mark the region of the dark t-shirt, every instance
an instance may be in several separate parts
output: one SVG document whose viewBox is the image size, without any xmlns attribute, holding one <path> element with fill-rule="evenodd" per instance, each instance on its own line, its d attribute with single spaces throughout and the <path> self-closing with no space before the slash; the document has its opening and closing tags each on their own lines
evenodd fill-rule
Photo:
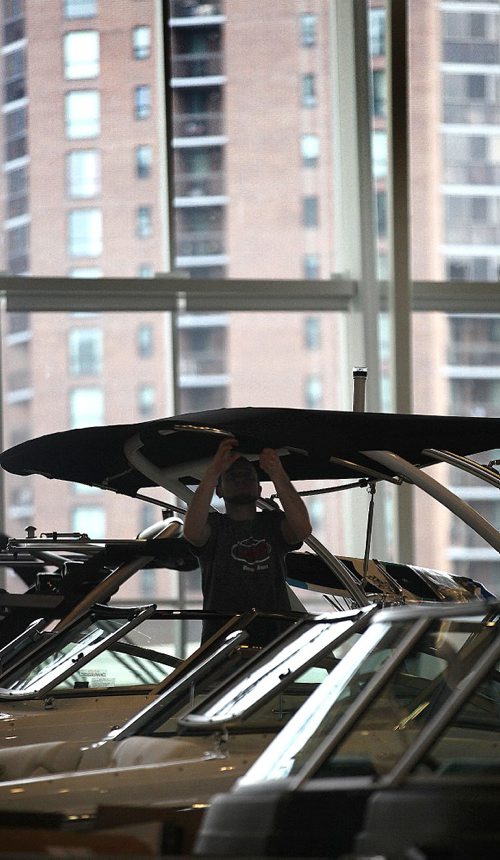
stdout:
<svg viewBox="0 0 500 860">
<path fill-rule="evenodd" d="M 286 542 L 281 531 L 281 521 L 285 515 L 280 511 L 263 511 L 256 514 L 253 520 L 238 522 L 223 514 L 215 512 L 209 514 L 210 537 L 204 547 L 193 547 L 193 551 L 199 558 L 202 575 L 203 609 L 223 612 L 242 613 L 253 608 L 269 612 L 290 611 L 291 607 L 286 584 L 285 556 L 289 552 L 300 547 L 301 543 L 291 545 Z M 205 639 L 209 628 L 205 624 L 204 633 Z"/>
</svg>

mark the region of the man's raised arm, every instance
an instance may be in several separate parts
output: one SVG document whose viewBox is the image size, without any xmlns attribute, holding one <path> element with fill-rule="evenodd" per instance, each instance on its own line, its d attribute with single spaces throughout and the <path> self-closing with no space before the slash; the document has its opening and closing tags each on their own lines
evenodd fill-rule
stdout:
<svg viewBox="0 0 500 860">
<path fill-rule="evenodd" d="M 238 444 L 235 438 L 227 438 L 220 445 L 212 461 L 205 472 L 190 502 L 185 516 L 183 533 L 186 540 L 193 545 L 199 547 L 204 546 L 210 536 L 210 527 L 208 523 L 208 517 L 213 496 L 220 475 L 240 456 L 233 451 L 234 447 Z"/>
<path fill-rule="evenodd" d="M 286 541 L 291 544 L 297 543 L 307 538 L 313 532 L 307 508 L 305 504 L 293 485 L 286 472 L 277 453 L 274 449 L 266 448 L 260 453 L 260 466 L 267 473 L 274 484 L 285 514 L 282 531 Z"/>
</svg>

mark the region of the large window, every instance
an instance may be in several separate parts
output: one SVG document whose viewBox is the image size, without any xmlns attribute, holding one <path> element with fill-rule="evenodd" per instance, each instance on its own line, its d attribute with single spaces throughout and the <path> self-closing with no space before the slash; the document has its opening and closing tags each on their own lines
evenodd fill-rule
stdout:
<svg viewBox="0 0 500 860">
<path fill-rule="evenodd" d="M 65 34 L 64 39 L 64 68 L 65 78 L 71 80 L 93 78 L 98 76 L 100 70 L 99 47 L 99 33 L 96 31 L 85 31 L 81 30 Z"/>
<path fill-rule="evenodd" d="M 102 253 L 103 247 L 102 218 L 102 212 L 98 209 L 77 209 L 69 213 L 68 220 L 68 253 L 73 257 L 93 257 L 98 256 Z"/>
<path fill-rule="evenodd" d="M 67 94 L 65 104 L 65 119 L 66 137 L 69 139 L 80 139 L 96 137 L 100 134 L 101 127 L 100 106 L 100 95 L 98 91 L 93 90 L 74 91 Z"/>
<path fill-rule="evenodd" d="M 375 409 L 393 409 L 394 345 L 412 353 L 411 409 L 433 413 L 495 414 L 498 410 L 498 335 L 494 291 L 500 272 L 499 45 L 500 11 L 495 4 L 408 0 L 408 37 L 395 53 L 394 79 L 389 75 L 387 2 L 366 0 L 367 31 L 361 44 L 350 4 L 324 0 L 216 4 L 191 1 L 188 15 L 169 17 L 171 3 L 157 0 L 44 0 L 43 20 L 31 13 L 31 4 L 3 3 L 0 7 L 3 38 L 1 152 L 3 170 L 0 270 L 8 274 L 7 316 L 24 312 L 22 329 L 10 332 L 3 342 L 4 442 L 85 425 L 137 421 L 181 411 L 240 405 L 270 405 L 350 408 L 351 367 L 369 362 L 367 391 L 377 389 Z M 416 560 L 438 568 L 472 571 L 476 556 L 441 523 L 430 541 L 423 526 L 430 516 L 417 509 Z M 390 337 L 394 228 L 407 228 L 410 240 L 406 264 L 414 308 L 410 339 Z M 35 486 L 29 503 L 41 523 L 49 495 L 65 529 L 72 530 L 72 498 L 67 487 L 25 476 L 22 483 Z M 400 177 L 405 149 L 398 140 L 393 164 L 391 124 L 401 118 L 388 83 L 401 80 L 403 59 L 409 63 L 408 141 L 409 177 Z M 114 538 L 139 532 L 139 504 L 102 492 L 106 531 Z M 352 537 L 341 505 L 325 501 L 314 519 L 339 549 L 363 553 Z M 394 221 L 392 170 L 396 170 L 397 203 L 409 187 L 409 219 Z M 364 311 L 367 296 L 376 303 L 380 289 L 385 315 Z M 8 498 L 25 498 L 14 492 L 15 476 L 5 476 Z M 359 88 L 365 57 L 370 87 Z M 166 67 L 173 71 L 164 94 L 162 79 Z M 164 42 L 172 53 L 164 64 L 161 49 Z M 37 290 L 24 288 L 33 275 Z"/>
<path fill-rule="evenodd" d="M 75 150 L 67 154 L 67 169 L 68 195 L 73 198 L 88 198 L 93 197 L 99 194 L 101 189 L 101 159 L 100 152 L 93 150 Z"/>
<path fill-rule="evenodd" d="M 103 337 L 101 329 L 89 328 L 73 329 L 69 335 L 69 365 L 70 373 L 75 376 L 88 375 L 97 375 L 101 373 L 102 369 L 103 345 Z"/>
</svg>

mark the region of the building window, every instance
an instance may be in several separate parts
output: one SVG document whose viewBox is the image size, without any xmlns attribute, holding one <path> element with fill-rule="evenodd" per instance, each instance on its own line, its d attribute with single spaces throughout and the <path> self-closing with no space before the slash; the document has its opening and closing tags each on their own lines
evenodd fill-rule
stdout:
<svg viewBox="0 0 500 860">
<path fill-rule="evenodd" d="M 83 30 L 64 34 L 64 75 L 66 79 L 78 80 L 98 77 L 100 70 L 99 32 L 91 30 L 87 31 Z"/>
<path fill-rule="evenodd" d="M 136 235 L 141 238 L 149 237 L 152 233 L 152 214 L 150 206 L 138 206 L 136 214 Z"/>
<path fill-rule="evenodd" d="M 93 539 L 103 539 L 106 535 L 106 520 L 104 508 L 98 506 L 82 505 L 73 509 L 71 513 L 71 530 L 78 534 L 84 534 Z"/>
<path fill-rule="evenodd" d="M 71 256 L 87 256 L 94 257 L 102 254 L 102 214 L 100 209 L 80 209 L 69 212 L 68 221 L 68 251 Z"/>
<path fill-rule="evenodd" d="M 304 340 L 306 349 L 310 351 L 314 351 L 319 349 L 321 344 L 321 322 L 319 317 L 313 316 L 315 317 L 310 316 L 305 318 L 304 329 Z"/>
<path fill-rule="evenodd" d="M 488 223 L 488 201 L 486 197 L 476 197 L 471 197 L 471 219 L 473 223 L 478 223 L 483 224 Z"/>
<path fill-rule="evenodd" d="M 136 176 L 141 179 L 147 178 L 151 175 L 152 159 L 152 145 L 138 145 L 135 150 L 135 162 Z"/>
<path fill-rule="evenodd" d="M 132 39 L 133 43 L 133 55 L 135 59 L 145 59 L 149 57 L 151 52 L 151 30 L 149 26 L 143 25 L 134 27 L 133 31 L 133 35 Z"/>
<path fill-rule="evenodd" d="M 305 395 L 305 403 L 306 407 L 311 409 L 320 408 L 323 400 L 323 386 L 321 378 L 316 375 L 311 375 L 306 378 Z"/>
<path fill-rule="evenodd" d="M 143 278 L 150 278 L 154 277 L 154 268 L 151 264 L 147 263 L 139 264 L 138 271 L 138 277 Z"/>
<path fill-rule="evenodd" d="M 325 507 L 324 500 L 321 498 L 315 497 L 308 499 L 307 504 L 308 510 L 313 531 L 316 535 L 323 527 L 325 518 Z"/>
<path fill-rule="evenodd" d="M 23 39 L 25 35 L 24 21 L 25 15 L 24 0 L 11 0 L 11 2 L 5 2 L 2 4 L 3 8 L 3 42 L 4 46 Z"/>
<path fill-rule="evenodd" d="M 89 267 L 76 267 L 71 269 L 68 273 L 69 277 L 78 278 L 99 278 L 103 276 L 102 268 L 96 267 L 91 266 Z"/>
<path fill-rule="evenodd" d="M 306 254 L 304 258 L 304 278 L 313 280 L 319 278 L 319 254 Z"/>
<path fill-rule="evenodd" d="M 319 139 L 318 135 L 312 134 L 303 134 L 301 140 L 301 152 L 303 164 L 306 166 L 315 166 L 317 163 L 319 155 Z"/>
<path fill-rule="evenodd" d="M 100 134 L 100 95 L 98 91 L 94 90 L 83 90 L 69 92 L 65 98 L 65 131 L 67 139 L 79 139 L 95 137 Z"/>
<path fill-rule="evenodd" d="M 72 376 L 91 375 L 96 375 L 102 373 L 103 341 L 103 335 L 101 329 L 90 328 L 74 329 L 69 334 L 69 369 Z"/>
<path fill-rule="evenodd" d="M 155 389 L 153 385 L 149 384 L 143 384 L 139 386 L 138 393 L 138 412 L 141 417 L 148 417 L 154 414 L 156 397 L 155 396 Z"/>
<path fill-rule="evenodd" d="M 29 225 L 24 224 L 16 227 L 9 228 L 5 233 L 7 248 L 7 262 L 9 274 L 20 274 L 29 270 L 29 240 L 30 236 L 29 229 Z"/>
<path fill-rule="evenodd" d="M 319 219 L 318 217 L 319 205 L 318 196 L 308 196 L 303 199 L 303 226 L 309 228 L 314 228 L 318 226 Z"/>
<path fill-rule="evenodd" d="M 149 117 L 151 113 L 151 89 L 149 85 L 138 85 L 134 91 L 134 115 L 136 119 L 145 119 Z"/>
<path fill-rule="evenodd" d="M 312 47 L 316 44 L 317 36 L 317 15 L 307 12 L 300 15 L 300 42 L 302 47 Z"/>
<path fill-rule="evenodd" d="M 386 49 L 386 13 L 384 8 L 374 8 L 369 10 L 369 30 L 370 50 L 371 56 L 384 56 Z"/>
<path fill-rule="evenodd" d="M 387 236 L 387 193 L 384 189 L 376 192 L 376 205 L 377 227 L 377 234 L 379 238 Z"/>
<path fill-rule="evenodd" d="M 137 349 L 138 355 L 142 358 L 152 357 L 154 349 L 153 326 L 149 324 L 142 324 L 138 327 L 137 334 Z"/>
<path fill-rule="evenodd" d="M 69 403 L 70 413 L 70 425 L 71 429 L 92 426 L 101 426 L 104 421 L 104 396 L 102 388 L 92 387 L 76 388 L 70 393 Z"/>
<path fill-rule="evenodd" d="M 387 177 L 388 169 L 388 160 L 387 133 L 384 131 L 374 131 L 372 135 L 372 150 L 373 170 L 375 178 L 383 178 Z"/>
<path fill-rule="evenodd" d="M 301 102 L 304 107 L 313 107 L 317 104 L 316 89 L 316 79 L 314 73 L 306 73 L 301 75 Z"/>
<path fill-rule="evenodd" d="M 7 188 L 7 217 L 12 218 L 17 217 L 28 212 L 28 171 L 26 167 L 19 168 L 7 171 L 5 175 Z"/>
<path fill-rule="evenodd" d="M 96 13 L 97 0 L 64 0 L 64 16 L 66 19 L 85 18 L 95 17 Z"/>
<path fill-rule="evenodd" d="M 93 150 L 77 150 L 70 152 L 67 156 L 67 193 L 70 198 L 90 198 L 99 194 L 101 189 L 101 165 L 100 152 Z"/>
<path fill-rule="evenodd" d="M 474 100 L 484 100 L 486 97 L 486 76 L 482 74 L 471 74 L 466 76 L 466 90 L 468 98 Z"/>
<path fill-rule="evenodd" d="M 25 107 L 6 112 L 4 116 L 5 144 L 5 160 L 8 161 L 14 160 L 27 154 L 27 115 Z"/>
<path fill-rule="evenodd" d="M 373 83 L 373 113 L 375 117 L 382 118 L 386 118 L 387 100 L 387 80 L 385 70 L 374 70 L 372 79 Z"/>
<path fill-rule="evenodd" d="M 450 280 L 468 280 L 468 265 L 464 262 L 453 260 L 449 260 L 447 264 L 447 278 Z"/>
<path fill-rule="evenodd" d="M 20 49 L 4 54 L 4 96 L 5 104 L 25 97 L 26 93 L 25 70 L 25 53 L 24 49 Z"/>
</svg>

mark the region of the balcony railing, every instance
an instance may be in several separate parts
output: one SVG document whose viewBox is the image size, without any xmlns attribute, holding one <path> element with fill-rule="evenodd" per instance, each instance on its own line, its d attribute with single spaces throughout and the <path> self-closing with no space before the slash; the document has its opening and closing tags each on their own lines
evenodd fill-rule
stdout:
<svg viewBox="0 0 500 860">
<path fill-rule="evenodd" d="M 224 193 L 224 175 L 222 171 L 214 171 L 204 175 L 198 176 L 191 173 L 175 173 L 175 197 L 202 197 L 219 196 Z"/>
<path fill-rule="evenodd" d="M 475 366 L 480 367 L 489 366 L 500 367 L 500 343 L 485 342 L 472 344 L 452 344 L 449 349 L 449 363 L 458 366 L 474 367 Z"/>
<path fill-rule="evenodd" d="M 195 77 L 218 76 L 223 75 L 223 56 L 221 52 L 202 52 L 174 56 L 172 62 L 172 78 L 190 78 Z"/>
<path fill-rule="evenodd" d="M 479 164 L 457 163 L 447 165 L 444 171 L 444 179 L 445 183 L 456 184 L 476 184 L 495 185 L 500 184 L 500 165 L 490 164 Z"/>
<path fill-rule="evenodd" d="M 498 42 L 471 42 L 445 41 L 443 45 L 443 61 L 450 63 L 485 64 L 497 64 L 500 60 L 500 47 Z"/>
<path fill-rule="evenodd" d="M 212 2 L 203 2 L 203 0 L 174 0 L 171 5 L 172 17 L 177 18 L 182 18 L 193 17 L 198 18 L 209 17 L 222 14 L 222 3 L 218 0 L 212 0 Z"/>
<path fill-rule="evenodd" d="M 175 138 L 186 138 L 212 136 L 219 136 L 223 134 L 223 115 L 221 111 L 212 113 L 206 112 L 202 113 L 182 114 L 177 114 L 174 117 L 173 130 Z"/>
<path fill-rule="evenodd" d="M 461 225 L 448 225 L 446 231 L 446 242 L 452 244 L 479 245 L 496 245 L 500 244 L 500 225 L 471 224 L 470 223 Z"/>
<path fill-rule="evenodd" d="M 496 124 L 500 123 L 500 104 L 465 101 L 460 103 L 446 103 L 443 107 L 443 122 L 448 123 Z"/>
<path fill-rule="evenodd" d="M 224 235 L 223 231 L 213 231 L 195 232 L 179 231 L 177 238 L 177 243 L 176 254 L 180 257 L 190 257 L 201 256 L 220 255 L 225 253 L 225 248 Z"/>
<path fill-rule="evenodd" d="M 182 375 L 219 375 L 227 372 L 226 364 L 223 356 L 215 352 L 210 352 L 205 352 L 195 353 L 188 356 L 181 356 L 179 362 L 179 370 Z"/>
</svg>

